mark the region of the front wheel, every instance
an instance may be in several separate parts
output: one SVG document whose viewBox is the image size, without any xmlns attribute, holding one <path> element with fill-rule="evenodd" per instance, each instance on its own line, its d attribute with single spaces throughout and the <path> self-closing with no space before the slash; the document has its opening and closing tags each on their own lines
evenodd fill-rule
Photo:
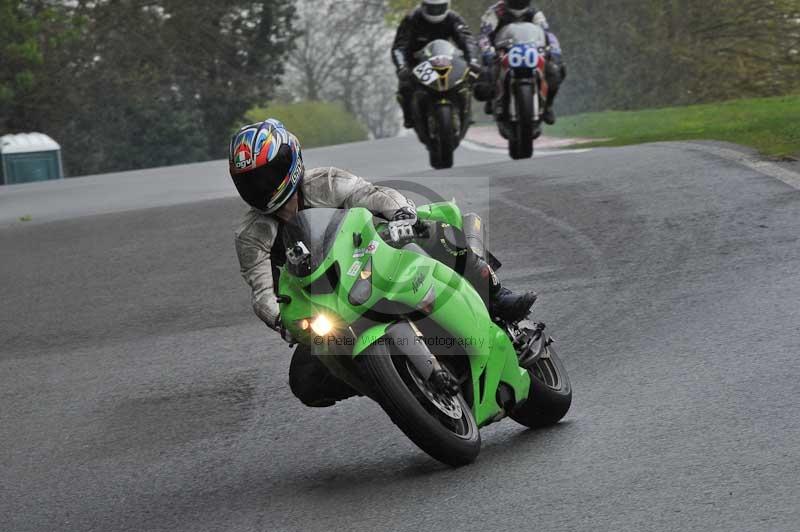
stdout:
<svg viewBox="0 0 800 532">
<path fill-rule="evenodd" d="M 471 410 L 461 394 L 450 396 L 434 391 L 422 379 L 405 356 L 391 354 L 387 346 L 376 344 L 366 350 L 358 359 L 362 373 L 372 387 L 373 395 L 392 420 L 418 447 L 437 460 L 452 466 L 461 466 L 473 462 L 479 453 L 481 443 L 479 430 Z"/>
<path fill-rule="evenodd" d="M 533 113 L 533 100 L 534 96 L 532 84 L 522 83 L 516 86 L 514 97 L 515 103 L 516 121 L 513 125 L 513 135 L 509 142 L 509 154 L 512 159 L 524 159 L 532 157 L 533 153 L 534 128 Z"/>
<path fill-rule="evenodd" d="M 431 144 L 429 147 L 429 155 L 430 165 L 436 169 L 444 169 L 453 167 L 453 154 L 455 147 L 455 134 L 453 123 L 452 109 L 450 105 L 437 105 L 434 109 L 434 130 L 431 136 Z"/>
<path fill-rule="evenodd" d="M 572 390 L 569 378 L 562 362 L 551 345 L 547 347 L 546 355 L 538 359 L 528 371 L 531 378 L 531 385 L 527 400 L 512 411 L 510 417 L 522 425 L 533 428 L 548 426 L 556 423 L 564 417 L 571 406 Z"/>
</svg>

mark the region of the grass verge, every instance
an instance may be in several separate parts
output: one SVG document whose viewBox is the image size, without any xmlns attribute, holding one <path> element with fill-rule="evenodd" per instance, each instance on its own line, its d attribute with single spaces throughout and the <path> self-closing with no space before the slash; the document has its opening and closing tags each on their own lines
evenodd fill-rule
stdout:
<svg viewBox="0 0 800 532">
<path fill-rule="evenodd" d="M 726 141 L 753 147 L 765 155 L 780 158 L 796 158 L 800 156 L 800 95 L 780 97 L 736 100 L 726 102 L 638 111 L 614 111 L 582 114 L 560 117 L 556 125 L 546 128 L 546 134 L 562 137 L 582 137 L 603 139 L 592 143 L 588 146 L 617 146 L 659 141 L 692 140 L 713 140 Z"/>
</svg>

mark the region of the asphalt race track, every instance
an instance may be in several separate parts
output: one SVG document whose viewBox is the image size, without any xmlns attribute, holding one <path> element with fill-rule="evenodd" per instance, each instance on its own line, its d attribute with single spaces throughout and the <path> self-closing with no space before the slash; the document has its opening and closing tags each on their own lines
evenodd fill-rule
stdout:
<svg viewBox="0 0 800 532">
<path fill-rule="evenodd" d="M 291 394 L 286 383 L 290 352 L 252 313 L 234 253 L 232 231 L 243 210 L 220 162 L 0 190 L 0 531 L 293 531 L 458 530 L 639 531 L 643 530 L 800 531 L 800 191 L 758 170 L 707 151 L 708 145 L 662 144 L 564 154 L 515 163 L 500 153 L 458 150 L 457 168 L 442 172 L 425 171 L 424 151 L 410 138 L 309 151 L 310 164 L 339 164 L 370 177 L 405 177 L 484 215 L 491 229 L 490 246 L 505 264 L 499 273 L 511 288 L 533 287 L 542 294 L 535 310 L 556 336 L 576 391 L 571 412 L 556 428 L 529 432 L 509 419 L 483 430 L 483 451 L 475 465 L 455 470 L 438 464 L 413 446 L 370 400 L 352 399 L 328 409 L 306 409 Z"/>
</svg>

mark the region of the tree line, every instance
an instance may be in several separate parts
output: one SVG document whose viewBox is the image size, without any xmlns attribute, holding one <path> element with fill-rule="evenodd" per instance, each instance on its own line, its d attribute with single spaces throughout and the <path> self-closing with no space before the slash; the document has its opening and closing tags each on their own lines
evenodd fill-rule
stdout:
<svg viewBox="0 0 800 532">
<path fill-rule="evenodd" d="M 216 2 L 210 0 L 0 0 L 0 132 L 43 131 L 61 143 L 67 173 L 77 175 L 222 158 L 232 129 L 251 110 L 318 100 L 336 103 L 375 138 L 397 133 L 396 83 L 389 57 L 389 48 L 399 16 L 418 2 L 411 0 L 278 0 Z M 564 49 L 570 75 L 559 98 L 559 113 L 614 109 L 630 109 L 792 93 L 800 90 L 800 2 L 793 0 L 543 0 L 533 3 L 544 10 Z M 454 0 L 453 7 L 465 16 L 476 34 L 489 0 Z"/>
<path fill-rule="evenodd" d="M 542 4 L 550 10 L 575 75 L 564 88 L 563 104 L 573 111 L 639 108 L 709 102 L 746 97 L 775 96 L 800 90 L 800 3 L 795 0 L 618 0 L 602 3 L 586 1 L 557 3 L 551 0 Z"/>
<path fill-rule="evenodd" d="M 277 87 L 292 40 L 292 0 L 239 1 L 173 0 L 166 2 L 140 0 L 0 1 L 0 132 L 42 131 L 61 142 L 65 168 L 70 176 L 222 158 L 232 127 L 254 102 L 269 100 Z"/>
</svg>

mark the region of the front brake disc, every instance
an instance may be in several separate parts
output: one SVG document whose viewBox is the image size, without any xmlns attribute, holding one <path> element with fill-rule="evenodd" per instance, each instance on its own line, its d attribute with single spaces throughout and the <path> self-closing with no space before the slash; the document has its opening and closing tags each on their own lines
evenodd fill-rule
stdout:
<svg viewBox="0 0 800 532">
<path fill-rule="evenodd" d="M 463 412 L 460 403 L 457 398 L 459 396 L 450 396 L 446 394 L 438 392 L 434 392 L 422 379 L 410 363 L 406 361 L 407 369 L 413 380 L 419 389 L 423 394 L 436 408 L 449 417 L 456 420 L 460 420 L 463 416 Z"/>
</svg>

